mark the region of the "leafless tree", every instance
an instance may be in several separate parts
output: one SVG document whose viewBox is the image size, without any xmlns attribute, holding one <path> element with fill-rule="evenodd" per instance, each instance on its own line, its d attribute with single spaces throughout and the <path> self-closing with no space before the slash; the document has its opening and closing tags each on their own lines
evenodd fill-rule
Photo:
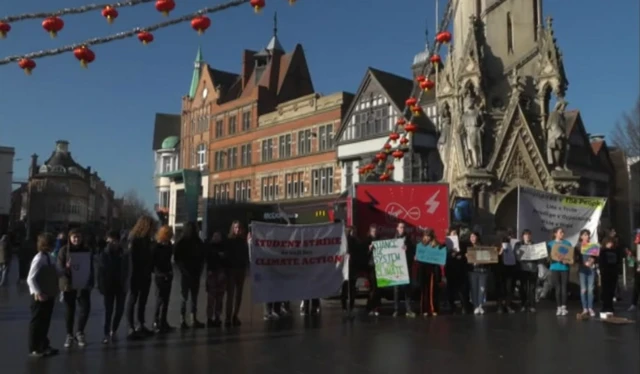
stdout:
<svg viewBox="0 0 640 374">
<path fill-rule="evenodd" d="M 630 113 L 625 113 L 620 121 L 616 123 L 612 136 L 613 144 L 617 147 L 624 151 L 627 156 L 634 157 L 640 156 L 640 99 L 638 99 L 634 108 Z"/>
<path fill-rule="evenodd" d="M 121 223 L 124 228 L 131 228 L 140 216 L 147 215 L 155 218 L 143 200 L 135 190 L 129 190 L 123 194 L 121 198 L 122 202 L 120 213 L 120 217 Z"/>
</svg>

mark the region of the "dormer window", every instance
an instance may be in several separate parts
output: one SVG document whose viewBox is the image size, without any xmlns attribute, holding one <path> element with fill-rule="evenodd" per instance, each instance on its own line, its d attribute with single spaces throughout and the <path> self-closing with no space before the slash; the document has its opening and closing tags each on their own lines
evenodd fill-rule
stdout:
<svg viewBox="0 0 640 374">
<path fill-rule="evenodd" d="M 66 171 L 64 167 L 60 166 L 55 166 L 50 170 L 55 173 L 66 173 Z"/>
<path fill-rule="evenodd" d="M 43 165 L 39 168 L 39 172 L 42 173 L 47 173 L 49 170 L 48 166 L 44 165 Z"/>
</svg>

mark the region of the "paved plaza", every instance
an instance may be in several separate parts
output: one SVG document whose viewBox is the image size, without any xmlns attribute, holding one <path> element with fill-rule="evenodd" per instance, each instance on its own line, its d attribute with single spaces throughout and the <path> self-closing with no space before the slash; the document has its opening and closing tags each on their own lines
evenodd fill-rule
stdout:
<svg viewBox="0 0 640 374">
<path fill-rule="evenodd" d="M 383 316 L 376 318 L 359 316 L 352 322 L 344 322 L 338 303 L 331 301 L 324 302 L 322 316 L 315 318 L 305 318 L 295 315 L 292 319 L 264 323 L 260 307 L 256 306 L 242 314 L 243 326 L 235 329 L 180 331 L 161 337 L 154 337 L 145 341 L 131 342 L 121 339 L 116 345 L 106 348 L 100 343 L 103 309 L 101 297 L 97 291 L 93 292 L 93 307 L 87 333 L 88 345 L 83 349 L 76 348 L 69 351 L 62 349 L 64 337 L 63 306 L 57 302 L 50 335 L 54 347 L 62 348 L 59 356 L 41 359 L 28 358 L 26 335 L 29 319 L 27 286 L 15 286 L 16 266 L 11 273 L 11 286 L 0 289 L 0 374 L 47 374 L 204 373 L 273 374 L 284 373 L 307 374 L 372 374 L 479 373 L 584 374 L 597 373 L 636 374 L 640 372 L 640 329 L 639 325 L 611 325 L 596 321 L 579 322 L 573 317 L 557 318 L 550 303 L 533 315 L 439 316 L 435 318 L 410 320 Z M 179 299 L 175 280 L 170 319 L 173 325 L 178 325 Z M 122 325 L 119 335 L 124 338 L 126 326 Z M 204 297 L 201 298 L 201 316 L 204 311 Z M 578 305 L 570 305 L 572 313 L 577 311 Z M 249 290 L 246 294 L 246 306 L 251 295 Z M 156 299 L 151 296 L 150 306 Z"/>
</svg>

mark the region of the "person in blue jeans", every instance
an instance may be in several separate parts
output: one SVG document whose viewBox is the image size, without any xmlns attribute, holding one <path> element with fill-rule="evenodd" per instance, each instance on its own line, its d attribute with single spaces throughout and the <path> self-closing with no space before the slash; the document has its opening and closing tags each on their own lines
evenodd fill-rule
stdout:
<svg viewBox="0 0 640 374">
<path fill-rule="evenodd" d="M 569 278 L 569 266 L 572 259 L 565 259 L 561 261 L 554 261 L 552 258 L 550 266 L 551 277 L 555 290 L 555 296 L 557 309 L 556 314 L 558 316 L 564 316 L 568 315 L 567 304 L 567 290 Z M 547 242 L 547 246 L 550 253 L 555 246 L 560 245 L 567 247 L 572 247 L 572 244 L 568 241 L 564 239 L 565 233 L 563 229 L 558 227 L 553 230 L 553 240 Z"/>
<path fill-rule="evenodd" d="M 489 266 L 482 264 L 471 264 L 469 276 L 472 303 L 475 308 L 473 313 L 476 315 L 480 315 L 485 313 L 483 308 L 486 298 L 486 288 L 489 271 Z M 469 244 L 466 251 L 468 254 L 468 250 L 481 245 L 480 233 L 476 232 L 470 233 Z"/>
<path fill-rule="evenodd" d="M 582 229 L 579 236 L 579 241 L 575 248 L 574 254 L 575 260 L 579 267 L 578 273 L 579 275 L 581 301 L 583 309 L 582 316 L 587 317 L 585 316 L 595 317 L 595 312 L 593 308 L 594 298 L 594 292 L 596 272 L 595 268 L 597 260 L 597 258 L 593 256 L 583 255 L 581 251 L 582 246 L 588 246 L 591 242 L 591 234 L 589 230 Z"/>
</svg>

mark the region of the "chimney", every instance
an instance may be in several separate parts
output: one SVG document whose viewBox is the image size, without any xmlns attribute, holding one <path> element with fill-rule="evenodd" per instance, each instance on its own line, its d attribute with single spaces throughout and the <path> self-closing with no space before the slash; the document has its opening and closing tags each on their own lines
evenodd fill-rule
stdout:
<svg viewBox="0 0 640 374">
<path fill-rule="evenodd" d="M 588 137 L 589 135 L 590 142 L 601 142 L 605 140 L 605 135 L 601 134 L 589 134 Z"/>
<path fill-rule="evenodd" d="M 254 70 L 255 63 L 254 56 L 256 52 L 248 50 L 243 50 L 242 73 L 242 87 L 245 88 Z"/>
<path fill-rule="evenodd" d="M 68 153 L 69 146 L 69 142 L 65 140 L 58 140 L 56 143 L 56 152 L 64 153 Z"/>
<path fill-rule="evenodd" d="M 29 179 L 37 174 L 38 168 L 37 161 L 38 163 L 38 155 L 36 154 L 32 154 L 31 157 L 31 163 L 29 169 Z"/>
</svg>

